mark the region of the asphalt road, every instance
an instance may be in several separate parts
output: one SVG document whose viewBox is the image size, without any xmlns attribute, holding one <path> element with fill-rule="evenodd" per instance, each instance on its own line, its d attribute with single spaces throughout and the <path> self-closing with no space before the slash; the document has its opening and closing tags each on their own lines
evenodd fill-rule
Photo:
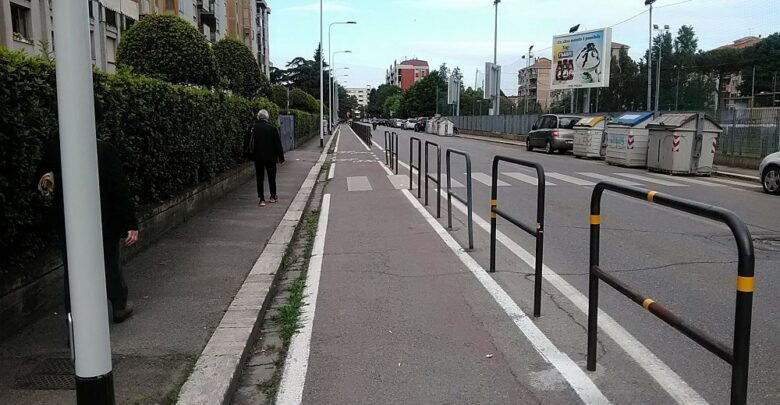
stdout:
<svg viewBox="0 0 780 405">
<path fill-rule="evenodd" d="M 399 158 L 408 164 L 410 136 L 438 143 L 442 148 L 442 172 L 444 176 L 444 149 L 453 148 L 469 152 L 472 162 L 475 216 L 489 221 L 490 187 L 478 180 L 489 179 L 494 155 L 503 155 L 540 162 L 548 175 L 544 263 L 586 297 L 588 288 L 589 210 L 592 184 L 604 179 L 619 179 L 644 188 L 731 209 L 748 225 L 755 244 L 756 264 L 748 403 L 780 404 L 780 372 L 776 366 L 780 361 L 780 298 L 773 292 L 780 287 L 780 276 L 775 270 L 780 262 L 780 199 L 763 193 L 758 184 L 713 178 L 685 178 L 651 174 L 644 170 L 616 167 L 597 161 L 575 159 L 572 155 L 551 155 L 527 151 L 522 147 L 455 137 L 442 137 L 394 129 L 399 135 Z M 733 335 L 736 264 L 737 257 L 734 239 L 726 226 L 642 201 L 606 193 L 602 205 L 601 267 L 730 347 Z M 641 344 L 625 339 L 625 335 L 600 332 L 599 370 L 593 378 L 614 403 L 662 403 L 706 401 L 712 403 L 729 403 L 731 367 L 603 283 L 600 289 L 600 307 Z M 536 323 L 561 349 L 578 362 L 584 362 L 586 315 L 573 304 L 577 294 L 568 294 L 545 280 L 542 316 Z M 536 175 L 528 169 L 502 164 L 500 178 L 507 185 L 499 188 L 498 206 L 532 224 L 535 217 L 536 187 L 527 180 Z M 530 313 L 532 268 L 499 243 L 497 272 L 493 275 L 524 309 Z M 499 219 L 498 229 L 528 252 L 534 252 L 534 240 L 509 222 Z M 489 234 L 475 225 L 475 250 L 470 254 L 487 269 Z M 465 246 L 464 215 L 454 210 L 457 222 L 455 236 Z M 465 167 L 460 159 L 453 161 L 453 178 L 465 185 Z M 374 140 L 383 146 L 384 126 L 374 131 Z M 446 224 L 446 204 L 443 200 L 441 221 Z M 430 171 L 434 171 L 435 155 L 431 149 Z M 456 188 L 455 192 L 465 197 L 465 188 Z M 642 345 L 648 352 L 634 350 Z M 432 203 L 436 192 L 431 188 Z M 408 173 L 402 166 L 399 173 Z M 435 204 L 428 209 L 435 213 Z"/>
</svg>

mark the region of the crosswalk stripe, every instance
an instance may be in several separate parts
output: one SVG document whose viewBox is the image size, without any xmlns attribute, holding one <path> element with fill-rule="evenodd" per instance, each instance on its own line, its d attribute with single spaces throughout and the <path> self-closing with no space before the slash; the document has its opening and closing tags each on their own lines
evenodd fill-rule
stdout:
<svg viewBox="0 0 780 405">
<path fill-rule="evenodd" d="M 633 179 L 645 181 L 649 183 L 673 187 L 686 187 L 686 185 L 678 183 L 668 181 L 654 178 L 635 174 L 631 173 L 615 173 L 616 175 Z"/>
<path fill-rule="evenodd" d="M 533 185 L 538 185 L 538 178 L 535 176 L 531 176 L 523 173 L 515 172 L 505 172 L 504 175 L 508 176 L 526 183 Z M 555 186 L 556 184 L 549 181 L 550 180 L 545 180 L 546 186 Z"/>
<path fill-rule="evenodd" d="M 675 182 L 676 181 L 693 184 L 706 186 L 711 187 L 725 187 L 724 185 L 687 177 L 678 176 L 674 177 Z M 668 177 L 668 175 L 661 174 L 655 173 L 648 173 L 648 175 L 656 177 Z"/>
<path fill-rule="evenodd" d="M 488 186 L 492 186 L 491 180 L 491 176 L 480 172 L 472 173 L 472 178 L 477 181 L 483 184 Z M 506 187 L 511 185 L 499 179 L 497 181 L 497 186 L 502 187 Z"/>
<path fill-rule="evenodd" d="M 625 180 L 618 178 L 591 172 L 578 172 L 578 174 L 594 178 L 601 180 L 613 182 L 617 184 L 631 186 L 640 186 L 641 184 Z"/>
<path fill-rule="evenodd" d="M 466 186 L 453 178 L 451 178 L 451 187 L 454 188 L 463 188 Z M 444 178 L 442 179 L 443 187 L 446 187 L 446 178 Z"/>
<path fill-rule="evenodd" d="M 710 180 L 716 182 L 731 185 L 752 188 L 761 188 L 762 186 L 758 184 L 754 184 L 746 182 L 723 179 L 717 178 L 710 178 Z"/>
<path fill-rule="evenodd" d="M 547 172 L 544 174 L 548 177 L 554 178 L 563 181 L 582 186 L 593 186 L 596 184 L 593 182 L 566 175 L 554 172 Z"/>
</svg>

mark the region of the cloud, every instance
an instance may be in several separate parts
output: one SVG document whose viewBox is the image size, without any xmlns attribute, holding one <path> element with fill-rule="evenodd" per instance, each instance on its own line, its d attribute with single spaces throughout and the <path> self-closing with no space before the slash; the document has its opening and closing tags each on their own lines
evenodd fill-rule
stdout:
<svg viewBox="0 0 780 405">
<path fill-rule="evenodd" d="M 323 4 L 324 12 L 353 12 L 355 11 L 353 7 L 342 2 L 334 1 L 328 1 Z M 319 12 L 320 8 L 320 3 L 316 1 L 308 4 L 288 7 L 282 10 L 293 12 Z"/>
</svg>

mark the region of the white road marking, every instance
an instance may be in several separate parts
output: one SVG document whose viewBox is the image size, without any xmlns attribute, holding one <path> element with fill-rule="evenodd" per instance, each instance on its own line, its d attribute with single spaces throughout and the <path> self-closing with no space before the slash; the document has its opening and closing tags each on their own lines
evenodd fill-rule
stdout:
<svg viewBox="0 0 780 405">
<path fill-rule="evenodd" d="M 592 177 L 597 179 L 606 181 L 610 181 L 617 184 L 631 186 L 641 186 L 641 184 L 639 183 L 629 181 L 618 178 L 591 172 L 578 172 L 578 174 L 583 175 L 588 177 Z"/>
<path fill-rule="evenodd" d="M 763 187 L 759 184 L 754 184 L 742 181 L 739 181 L 723 179 L 712 177 L 711 176 L 710 180 L 716 182 L 731 185 L 742 187 L 751 188 L 761 188 Z"/>
<path fill-rule="evenodd" d="M 544 174 L 548 177 L 551 177 L 560 180 L 582 186 L 593 186 L 596 184 L 593 182 L 566 175 L 554 172 L 547 172 Z"/>
<path fill-rule="evenodd" d="M 538 178 L 535 176 L 531 176 L 523 173 L 517 172 L 504 172 L 503 174 L 507 176 L 535 186 L 538 185 Z M 545 179 L 545 186 L 555 186 L 556 184 L 549 181 Z"/>
<path fill-rule="evenodd" d="M 650 350 L 626 330 L 616 321 L 604 311 L 600 309 L 598 317 L 599 321 L 599 328 L 621 347 L 624 351 L 630 357 L 655 380 L 658 385 L 680 404 L 706 404 L 708 403 L 676 373 Z M 587 315 L 588 307 L 588 298 L 545 264 L 543 270 L 544 278 L 565 297 L 571 301 L 583 314 Z M 531 268 L 535 267 L 535 256 L 524 249 L 501 231 L 497 230 L 497 240 Z M 472 215 L 475 224 L 486 232 L 490 233 L 490 224 L 476 213 Z M 466 206 L 454 199 L 451 204 L 465 216 L 467 212 Z M 408 169 L 408 165 L 400 160 L 398 164 Z M 657 205 L 651 205 L 654 207 L 665 208 Z"/>
<path fill-rule="evenodd" d="M 453 178 L 450 179 L 451 183 L 451 187 L 454 188 L 465 188 L 465 185 Z M 442 181 L 444 187 L 446 188 L 446 176 Z"/>
<path fill-rule="evenodd" d="M 401 190 L 411 204 L 418 210 L 450 249 L 472 273 L 528 340 L 543 359 L 553 365 L 583 401 L 586 404 L 609 404 L 609 401 L 585 372 L 569 357 L 558 349 L 549 339 L 533 322 L 512 299 L 509 295 L 486 271 L 479 263 L 469 255 L 447 231 L 407 189 Z M 390 169 L 384 168 L 390 174 Z"/>
<path fill-rule="evenodd" d="M 336 162 L 334 161 L 330 163 L 329 172 L 327 178 L 329 180 L 334 179 L 335 169 Z"/>
<path fill-rule="evenodd" d="M 353 131 L 351 127 L 348 127 L 350 131 L 351 132 L 352 132 L 355 137 L 362 146 L 365 147 L 366 150 L 370 151 L 370 147 L 364 142 L 360 139 L 354 130 Z"/>
<path fill-rule="evenodd" d="M 334 149 L 334 153 L 338 153 L 340 137 L 340 126 L 337 130 L 336 135 L 336 141 Z"/>
<path fill-rule="evenodd" d="M 673 182 L 665 180 L 658 179 L 651 177 L 644 176 L 631 173 L 615 173 L 616 175 L 643 181 L 653 184 L 674 187 L 687 187 L 687 185 Z"/>
<path fill-rule="evenodd" d="M 477 181 L 490 187 L 492 186 L 491 180 L 491 176 L 481 172 L 472 173 L 472 178 Z M 506 187 L 511 185 L 499 179 L 497 181 L 497 186 L 502 187 Z"/>
<path fill-rule="evenodd" d="M 364 176 L 351 176 L 347 178 L 347 191 L 370 191 L 374 189 L 371 188 L 371 184 L 368 180 L 368 177 Z"/>
<path fill-rule="evenodd" d="M 663 174 L 655 173 L 646 173 L 651 176 L 658 177 L 672 178 L 676 181 L 693 184 L 711 187 L 725 187 L 725 185 L 710 182 L 692 178 L 688 177 L 677 176 L 671 177 L 667 175 Z"/>
<path fill-rule="evenodd" d="M 277 404 L 288 405 L 296 405 L 301 403 L 308 365 L 312 333 L 322 266 L 330 203 L 330 194 L 324 194 L 322 202 L 316 235 L 314 241 L 306 277 L 306 282 L 303 294 L 305 303 L 301 308 L 301 323 L 299 331 L 292 338 L 285 361 L 283 373 L 276 400 Z"/>
<path fill-rule="evenodd" d="M 379 150 L 384 151 L 386 150 L 382 147 L 382 146 L 372 139 L 372 142 Z"/>
</svg>

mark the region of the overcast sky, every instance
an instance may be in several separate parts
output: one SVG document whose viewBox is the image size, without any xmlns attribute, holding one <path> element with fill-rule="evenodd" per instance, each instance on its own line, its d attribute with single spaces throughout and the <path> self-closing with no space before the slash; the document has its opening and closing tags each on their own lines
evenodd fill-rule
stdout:
<svg viewBox="0 0 780 405">
<path fill-rule="evenodd" d="M 450 68 L 457 66 L 464 72 L 466 86 L 474 86 L 476 68 L 483 72 L 485 61 L 492 61 L 494 12 L 493 0 L 324 0 L 324 45 L 327 53 L 328 41 L 328 26 L 329 22 L 355 20 L 358 25 L 334 25 L 332 31 L 332 46 L 334 51 L 350 49 L 353 54 L 337 54 L 336 67 L 349 66 L 348 76 L 340 80 L 350 87 L 378 86 L 384 82 L 385 72 L 393 62 L 414 57 L 429 61 L 432 71 L 445 61 Z M 552 36 L 568 32 L 569 27 L 581 23 L 581 30 L 613 26 L 613 41 L 630 45 L 630 56 L 638 58 L 644 55 L 648 39 L 648 14 L 643 0 L 503 0 L 499 5 L 498 40 L 498 63 L 503 66 L 502 88 L 507 95 L 517 94 L 517 69 L 526 64 L 521 58 L 531 44 L 535 46 L 534 56 L 550 56 Z M 657 0 L 652 21 L 660 25 L 668 24 L 674 33 L 683 24 L 693 25 L 699 39 L 700 49 L 711 49 L 748 35 L 764 36 L 780 31 L 780 0 Z M 319 2 L 315 0 L 268 0 L 272 12 L 270 18 L 270 55 L 273 65 L 281 68 L 296 55 L 311 58 L 319 40 Z M 478 81 L 484 80 L 481 72 Z"/>
</svg>

